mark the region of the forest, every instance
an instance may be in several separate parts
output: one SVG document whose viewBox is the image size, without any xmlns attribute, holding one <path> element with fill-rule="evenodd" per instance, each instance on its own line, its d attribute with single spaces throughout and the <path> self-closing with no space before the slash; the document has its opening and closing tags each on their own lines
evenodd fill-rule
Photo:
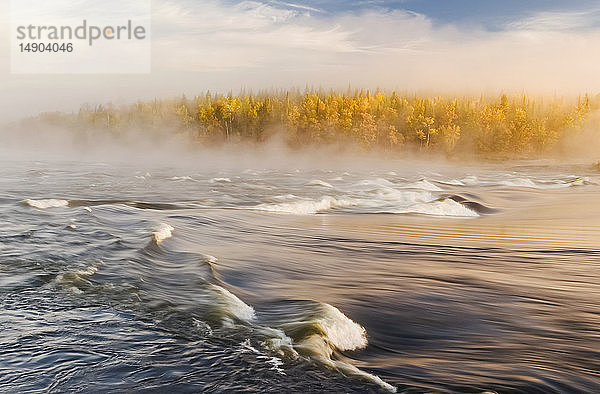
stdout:
<svg viewBox="0 0 600 394">
<path fill-rule="evenodd" d="M 513 156 L 540 155 L 553 150 L 564 140 L 583 131 L 589 124 L 590 115 L 600 107 L 600 95 L 592 97 L 585 95 L 573 98 L 555 97 L 532 97 L 524 94 L 470 97 L 434 96 L 430 97 L 392 92 L 361 90 L 341 92 L 306 89 L 271 92 L 229 94 L 215 94 L 207 92 L 192 98 L 184 96 L 170 99 L 158 99 L 126 105 L 84 105 L 76 112 L 68 113 L 54 112 L 41 114 L 23 121 L 27 125 L 43 123 L 65 128 L 83 138 L 90 133 L 106 132 L 118 137 L 135 129 L 150 136 L 177 134 L 202 145 L 210 145 L 248 141 L 258 143 L 265 142 L 276 136 L 293 148 L 317 145 L 352 144 L 368 150 L 437 152 L 452 156 L 469 153 L 485 156 Z"/>
</svg>

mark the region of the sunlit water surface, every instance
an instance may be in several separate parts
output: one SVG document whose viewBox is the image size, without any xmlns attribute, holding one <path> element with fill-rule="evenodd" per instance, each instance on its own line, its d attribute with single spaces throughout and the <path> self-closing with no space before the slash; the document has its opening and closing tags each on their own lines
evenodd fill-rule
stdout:
<svg viewBox="0 0 600 394">
<path fill-rule="evenodd" d="M 498 392 L 551 393 L 600 391 L 600 174 L 585 166 L 527 165 L 482 165 L 430 169 L 390 163 L 385 170 L 277 170 L 257 168 L 215 171 L 192 166 L 124 165 L 97 162 L 3 161 L 0 173 L 0 392 L 44 391 L 267 392 Z"/>
</svg>

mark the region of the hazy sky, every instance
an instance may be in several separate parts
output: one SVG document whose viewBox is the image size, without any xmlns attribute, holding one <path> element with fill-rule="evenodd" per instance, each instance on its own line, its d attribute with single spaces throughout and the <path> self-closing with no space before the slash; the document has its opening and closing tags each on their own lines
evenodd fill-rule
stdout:
<svg viewBox="0 0 600 394">
<path fill-rule="evenodd" d="M 241 88 L 260 89 L 314 86 L 345 88 L 351 86 L 434 92 L 528 91 L 534 93 L 599 93 L 600 85 L 597 70 L 600 63 L 600 4 L 596 1 L 575 0 L 569 1 L 542 0 L 524 1 L 447 0 L 349 1 L 311 0 L 300 2 L 283 1 L 179 0 L 154 0 L 152 27 L 152 74 L 146 75 L 10 75 L 8 52 L 8 29 L 0 30 L 0 123 L 42 111 L 76 109 L 82 102 L 99 103 L 109 101 L 124 103 L 136 100 L 185 94 L 192 96 L 205 90 L 238 92 Z M 0 0 L 0 22 L 5 27 L 9 24 L 8 0 Z"/>
</svg>

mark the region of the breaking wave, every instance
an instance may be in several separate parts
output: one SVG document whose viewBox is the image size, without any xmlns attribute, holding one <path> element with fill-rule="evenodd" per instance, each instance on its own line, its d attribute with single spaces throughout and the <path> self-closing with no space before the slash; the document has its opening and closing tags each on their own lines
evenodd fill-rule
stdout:
<svg viewBox="0 0 600 394">
<path fill-rule="evenodd" d="M 375 375 L 365 372 L 334 354 L 339 351 L 353 351 L 365 348 L 368 344 L 366 330 L 362 326 L 346 316 L 340 310 L 329 304 L 310 301 L 283 301 L 282 304 L 272 306 L 270 311 L 266 311 L 258 315 L 263 317 L 268 325 L 259 329 L 259 333 L 270 338 L 262 342 L 266 348 L 279 354 L 294 357 L 301 356 L 347 375 L 357 376 L 374 383 L 391 392 L 396 392 L 396 388 Z"/>
<path fill-rule="evenodd" d="M 477 212 L 452 199 L 445 199 L 443 200 L 438 200 L 426 203 L 415 204 L 415 205 L 405 209 L 393 212 L 391 213 L 415 213 L 427 215 L 460 217 L 476 217 L 480 215 Z"/>
<path fill-rule="evenodd" d="M 218 296 L 216 301 L 220 310 L 224 315 L 224 321 L 228 323 L 227 319 L 232 317 L 247 322 L 254 320 L 256 316 L 253 308 L 245 303 L 232 293 L 220 286 L 216 285 L 211 285 L 210 287 Z"/>
<path fill-rule="evenodd" d="M 52 285 L 67 291 L 72 294 L 78 295 L 84 293 L 84 291 L 93 287 L 93 285 L 88 278 L 96 273 L 101 262 L 72 272 L 65 272 L 57 275 L 50 283 Z"/>
<path fill-rule="evenodd" d="M 261 204 L 252 208 L 252 209 L 262 211 L 275 212 L 302 215 L 309 215 L 329 211 L 338 208 L 347 208 L 358 204 L 356 201 L 343 199 L 339 199 L 329 196 L 325 196 L 318 200 L 304 199 L 298 201 L 273 204 Z"/>
<path fill-rule="evenodd" d="M 22 202 L 31 207 L 39 209 L 55 208 L 62 207 L 66 207 L 69 205 L 69 201 L 61 199 L 41 199 L 39 200 L 27 199 Z"/>
<path fill-rule="evenodd" d="M 539 186 L 538 185 L 528 178 L 515 178 L 517 179 L 512 179 L 501 181 L 500 184 L 505 186 L 514 187 L 519 187 L 536 188 Z"/>
<path fill-rule="evenodd" d="M 174 231 L 173 227 L 166 223 L 161 223 L 157 229 L 152 233 L 153 238 L 157 244 L 159 244 L 166 239 L 172 237 L 172 231 Z"/>
<path fill-rule="evenodd" d="M 328 304 L 321 304 L 321 316 L 317 319 L 315 323 L 319 328 L 322 334 L 323 339 L 334 348 L 341 350 L 355 350 L 365 348 L 368 343 L 365 329 L 357 323 L 347 317 L 338 309 Z"/>
<path fill-rule="evenodd" d="M 174 176 L 168 179 L 176 181 L 194 181 L 194 179 L 192 177 L 188 176 Z"/>
<path fill-rule="evenodd" d="M 216 178 L 211 178 L 209 182 L 212 183 L 230 183 L 232 182 L 230 178 L 224 177 L 214 177 Z"/>
<path fill-rule="evenodd" d="M 469 205 L 473 203 L 465 199 L 460 200 L 440 198 L 427 191 L 403 191 L 390 188 L 380 188 L 373 192 L 369 196 L 361 197 L 344 196 L 340 197 L 325 196 L 315 199 L 297 199 L 293 201 L 258 205 L 250 208 L 254 210 L 299 215 L 309 215 L 332 212 L 338 210 L 346 212 L 363 213 L 415 214 L 457 217 L 477 217 L 481 213 L 491 213 L 473 209 Z M 294 199 L 295 196 L 288 196 Z"/>
<path fill-rule="evenodd" d="M 416 182 L 409 184 L 405 187 L 410 188 L 411 188 L 429 191 L 441 191 L 442 189 L 425 179 L 423 179 Z"/>
<path fill-rule="evenodd" d="M 315 179 L 317 180 L 312 180 L 305 185 L 308 186 L 318 186 L 328 188 L 333 188 L 333 186 L 329 183 L 321 180 Z"/>
</svg>

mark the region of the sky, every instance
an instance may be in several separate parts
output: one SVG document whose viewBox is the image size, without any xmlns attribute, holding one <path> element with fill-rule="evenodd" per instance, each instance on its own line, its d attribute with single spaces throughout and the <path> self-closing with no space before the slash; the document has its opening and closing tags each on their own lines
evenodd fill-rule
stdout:
<svg viewBox="0 0 600 394">
<path fill-rule="evenodd" d="M 296 1 L 292 0 L 152 0 L 152 72 L 148 74 L 87 74 L 19 75 L 10 73 L 9 50 L 9 29 L 0 29 L 0 124 L 45 111 L 71 111 L 86 103 L 96 104 L 110 102 L 122 104 L 158 97 L 193 96 L 208 90 L 226 93 L 230 91 L 314 87 L 345 89 L 349 86 L 357 88 L 379 88 L 436 94 L 470 94 L 508 92 L 569 95 L 583 93 L 600 94 L 600 80 L 597 76 L 597 66 L 600 62 L 600 5 L 599 1 L 511 0 L 353 0 L 343 1 L 321 0 Z M 0 24 L 9 26 L 9 0 L 0 0 Z"/>
</svg>

